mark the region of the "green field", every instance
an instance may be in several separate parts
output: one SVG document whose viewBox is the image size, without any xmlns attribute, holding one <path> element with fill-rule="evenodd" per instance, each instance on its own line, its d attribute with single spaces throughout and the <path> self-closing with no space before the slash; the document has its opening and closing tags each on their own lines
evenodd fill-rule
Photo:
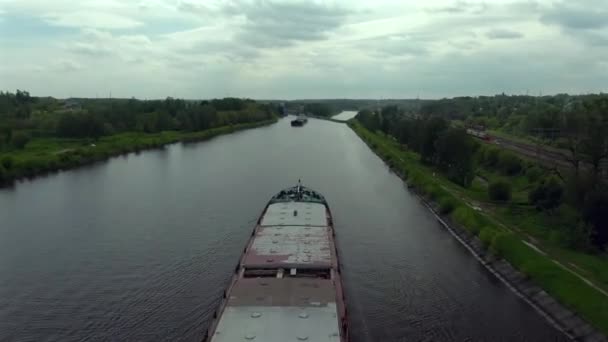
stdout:
<svg viewBox="0 0 608 342">
<path fill-rule="evenodd" d="M 552 215 L 544 214 L 525 206 L 515 204 L 526 198 L 529 184 L 524 176 L 510 177 L 508 181 L 513 185 L 513 201 L 509 204 L 500 204 L 489 202 L 486 183 L 502 176 L 486 170 L 477 171 L 487 180 L 476 179 L 470 188 L 464 188 L 450 181 L 433 168 L 421 163 L 419 155 L 405 148 L 393 139 L 379 133 L 371 132 L 354 120 L 348 124 L 387 164 L 402 174 L 409 187 L 436 203 L 441 213 L 448 215 L 456 222 L 475 235 L 495 254 L 505 259 L 563 304 L 579 314 L 589 322 L 603 332 L 608 334 L 608 297 L 590 286 L 577 276 L 554 263 L 551 258 L 558 260 L 565 265 L 576 265 L 577 273 L 589 278 L 602 288 L 608 288 L 608 260 L 605 255 L 586 254 L 562 248 L 554 241 L 552 225 L 559 224 L 568 224 L 568 214 L 567 210 L 557 212 Z M 549 253 L 550 258 L 542 255 L 521 241 L 530 239 L 530 235 L 534 237 L 536 244 Z"/>
<path fill-rule="evenodd" d="M 40 138 L 35 138 L 28 142 L 24 149 L 16 149 L 6 152 L 0 153 L 0 183 L 7 184 L 16 179 L 35 176 L 41 174 L 75 167 L 106 159 L 113 156 L 130 152 L 138 152 L 142 150 L 161 147 L 167 144 L 178 142 L 190 142 L 206 140 L 219 135 L 232 133 L 236 131 L 270 124 L 276 122 L 276 119 L 257 122 L 225 126 L 194 132 L 172 131 L 165 131 L 158 133 L 128 132 L 102 137 L 96 140 L 88 139 Z"/>
</svg>

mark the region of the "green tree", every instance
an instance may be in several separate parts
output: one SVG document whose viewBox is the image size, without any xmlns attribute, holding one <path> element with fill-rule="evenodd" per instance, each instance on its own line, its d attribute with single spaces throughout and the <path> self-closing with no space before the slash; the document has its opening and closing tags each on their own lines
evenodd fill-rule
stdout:
<svg viewBox="0 0 608 342">
<path fill-rule="evenodd" d="M 599 118 L 597 118 L 589 122 L 588 134 L 582 145 L 582 149 L 585 154 L 588 161 L 592 166 L 594 175 L 598 175 L 600 171 L 600 164 L 603 159 L 608 157 L 608 124 L 601 122 Z"/>
<path fill-rule="evenodd" d="M 333 112 L 331 106 L 327 104 L 323 103 L 309 103 L 304 106 L 304 111 L 316 116 L 327 117 L 331 116 Z"/>
<path fill-rule="evenodd" d="M 87 137 L 96 139 L 103 135 L 104 131 L 104 124 L 102 120 L 94 114 L 82 113 L 68 113 L 61 116 L 57 124 L 56 130 L 56 134 L 61 137 L 78 138 L 82 138 Z"/>
<path fill-rule="evenodd" d="M 10 144 L 10 142 L 12 138 L 13 129 L 11 125 L 10 124 L 7 124 L 0 126 L 0 139 L 2 139 L 2 143 L 6 144 Z M 0 146 L 2 145 L 0 142 Z"/>
<path fill-rule="evenodd" d="M 526 172 L 526 176 L 530 182 L 535 182 L 539 180 L 543 174 L 543 172 L 541 168 L 537 166 L 532 166 L 527 168 Z"/>
<path fill-rule="evenodd" d="M 13 158 L 10 156 L 5 156 L 1 159 L 0 164 L 7 170 L 11 170 L 13 166 L 14 162 Z"/>
<path fill-rule="evenodd" d="M 379 129 L 380 127 L 380 121 L 379 116 L 378 114 L 367 109 L 361 111 L 357 114 L 356 118 L 364 127 L 373 132 Z"/>
<path fill-rule="evenodd" d="M 437 158 L 437 164 L 441 170 L 447 173 L 449 179 L 463 186 L 468 187 L 471 183 L 474 177 L 473 162 L 473 143 L 470 138 L 463 129 L 449 129 L 439 136 L 435 144 Z"/>
<path fill-rule="evenodd" d="M 32 99 L 29 92 L 27 91 L 22 91 L 18 89 L 16 91 L 15 97 L 17 104 L 25 104 L 31 102 Z"/>
<path fill-rule="evenodd" d="M 425 121 L 422 130 L 421 142 L 420 147 L 421 151 L 420 152 L 422 161 L 425 162 L 435 164 L 437 160 L 436 142 L 439 137 L 448 127 L 448 123 L 445 119 L 438 117 L 434 117 Z"/>
<path fill-rule="evenodd" d="M 498 165 L 501 171 L 506 174 L 511 176 L 520 173 L 522 169 L 522 163 L 521 159 L 512 153 L 507 151 L 500 151 Z"/>
<path fill-rule="evenodd" d="M 585 199 L 583 214 L 587 222 L 592 225 L 594 230 L 593 237 L 594 244 L 599 248 L 605 248 L 608 242 L 608 187 L 604 186 L 597 187 L 588 193 Z"/>
<path fill-rule="evenodd" d="M 14 133 L 12 137 L 11 143 L 15 148 L 19 149 L 23 149 L 30 140 L 30 136 L 24 132 L 19 131 L 19 132 Z"/>
<path fill-rule="evenodd" d="M 490 199 L 496 201 L 509 201 L 511 198 L 511 184 L 503 180 L 499 180 L 491 183 L 488 187 L 488 194 Z"/>
<path fill-rule="evenodd" d="M 497 148 L 493 147 L 489 147 L 484 150 L 483 157 L 484 164 L 488 166 L 489 167 L 495 167 L 498 163 L 499 162 L 500 150 Z"/>
<path fill-rule="evenodd" d="M 212 99 L 211 104 L 217 111 L 239 111 L 245 109 L 247 103 L 252 102 L 252 100 L 245 100 L 236 98 L 230 98 L 217 99 Z"/>
<path fill-rule="evenodd" d="M 567 159 L 574 169 L 575 174 L 578 174 L 581 161 L 583 158 L 583 146 L 588 126 L 588 123 L 585 116 L 583 106 L 579 103 L 573 103 L 565 108 L 564 118 L 561 128 L 566 142 L 569 153 Z"/>
<path fill-rule="evenodd" d="M 593 238 L 594 234 L 594 227 L 590 224 L 582 221 L 577 224 L 570 224 L 565 226 L 565 230 L 562 234 L 562 243 L 567 247 L 586 252 L 590 252 L 593 250 L 594 244 Z"/>
<path fill-rule="evenodd" d="M 3 165 L 0 164 L 0 184 L 4 183 L 8 178 L 8 173 L 3 166 Z"/>
<path fill-rule="evenodd" d="M 395 105 L 386 106 L 381 109 L 381 119 L 380 128 L 384 133 L 389 134 L 394 133 L 393 127 L 397 119 L 400 114 L 399 108 Z"/>
<path fill-rule="evenodd" d="M 563 201 L 563 195 L 564 191 L 562 186 L 557 179 L 551 177 L 541 181 L 533 190 L 529 192 L 528 198 L 530 203 L 536 206 L 537 209 L 542 210 L 551 210 L 560 206 Z"/>
</svg>

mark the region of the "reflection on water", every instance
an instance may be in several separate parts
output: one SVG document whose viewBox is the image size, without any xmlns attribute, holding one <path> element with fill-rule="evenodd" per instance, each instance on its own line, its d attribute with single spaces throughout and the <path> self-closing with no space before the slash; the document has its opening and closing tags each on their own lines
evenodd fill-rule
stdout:
<svg viewBox="0 0 608 342">
<path fill-rule="evenodd" d="M 348 120 L 355 117 L 357 115 L 357 111 L 342 111 L 342 112 L 332 117 L 332 118 L 340 120 Z"/>
<path fill-rule="evenodd" d="M 0 192 L 0 341 L 155 340 L 200 341 L 257 218 L 268 199 L 279 190 L 302 179 L 305 184 L 323 193 L 331 205 L 335 222 L 354 341 L 432 341 L 436 340 L 521 341 L 554 341 L 563 337 L 485 270 L 443 229 L 420 203 L 346 125 L 311 119 L 305 127 L 291 127 L 287 118 L 274 125 L 224 136 L 198 144 L 169 146 L 164 151 L 149 151 L 20 184 L 14 189 Z"/>
</svg>

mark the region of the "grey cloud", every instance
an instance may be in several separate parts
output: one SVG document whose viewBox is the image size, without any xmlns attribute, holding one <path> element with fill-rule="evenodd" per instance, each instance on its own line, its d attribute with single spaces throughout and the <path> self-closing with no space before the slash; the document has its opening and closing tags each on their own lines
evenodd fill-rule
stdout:
<svg viewBox="0 0 608 342">
<path fill-rule="evenodd" d="M 457 4 L 452 4 L 454 5 L 450 5 L 442 7 L 433 8 L 429 9 L 430 12 L 443 13 L 461 13 L 466 12 L 466 8 L 462 6 L 458 6 Z"/>
<path fill-rule="evenodd" d="M 449 41 L 448 44 L 454 48 L 458 50 L 471 50 L 480 46 L 481 45 L 478 41 L 474 40 L 467 40 L 463 41 Z"/>
<path fill-rule="evenodd" d="M 514 8 L 500 5 L 490 7 L 485 15 L 463 15 L 432 18 L 428 23 L 416 28 L 419 31 L 436 33 L 435 40 L 446 40 L 445 38 L 450 36 L 469 34 L 472 30 L 486 29 L 490 29 L 494 27 L 501 27 L 506 26 L 511 27 L 516 26 L 521 22 L 537 20 L 537 14 L 524 11 L 521 13 L 516 12 Z"/>
<path fill-rule="evenodd" d="M 146 35 L 113 35 L 109 32 L 93 29 L 87 29 L 82 32 L 79 40 L 64 45 L 67 50 L 74 54 L 95 58 L 111 56 L 119 56 L 124 59 L 128 60 L 132 59 L 132 54 L 137 54 L 143 51 L 148 51 L 152 44 L 151 40 Z"/>
<path fill-rule="evenodd" d="M 350 11 L 316 1 L 312 3 L 299 2 L 287 4 L 260 0 L 234 0 L 227 6 L 225 1 L 185 0 L 181 2 L 164 0 L 137 0 L 141 7 L 130 18 L 144 24 L 126 29 L 104 23 L 105 30 L 91 30 L 77 38 L 73 34 L 41 36 L 45 41 L 22 40 L 28 51 L 8 45 L 2 50 L 1 81 L 11 88 L 29 88 L 34 92 L 46 95 L 66 95 L 76 90 L 83 96 L 92 96 L 110 82 L 123 96 L 164 97 L 170 90 L 174 96 L 195 98 L 234 95 L 263 98 L 276 97 L 405 97 L 412 96 L 431 97 L 539 90 L 545 92 L 578 92 L 604 89 L 607 77 L 608 37 L 600 15 L 608 10 L 608 0 L 578 0 L 566 2 L 561 0 L 506 2 L 475 0 L 455 2 L 448 6 L 423 13 L 415 12 L 415 6 L 387 7 L 368 1 L 370 12 Z M 150 29 L 160 13 L 180 20 L 194 20 L 203 27 L 159 36 Z M 502 32 L 493 32 L 493 28 L 506 28 L 524 33 L 535 40 L 517 40 L 517 50 L 510 44 L 490 44 L 487 37 L 510 36 Z M 65 8 L 51 8 L 53 13 L 95 11 L 82 8 L 80 3 L 64 0 Z M 167 19 L 161 23 L 179 31 L 181 25 Z M 173 7 L 165 14 L 155 5 Z M 18 0 L 19 4 L 27 2 L 40 7 L 36 0 Z M 92 26 L 90 16 L 77 21 Z M 401 26 L 400 19 L 408 31 L 394 34 Z M 361 26 L 342 27 L 344 23 L 352 24 L 367 23 Z M 46 1 L 45 6 L 53 7 L 58 1 Z M 375 32 L 379 32 L 375 38 L 361 40 Z M 40 55 L 47 59 L 49 64 L 40 63 Z M 583 18 L 585 11 L 596 13 Z M 291 44 L 298 45 L 287 49 L 280 48 Z M 104 6 L 103 12 L 109 11 L 111 6 Z M 352 6 L 344 0 L 336 2 Z M 95 58 L 104 52 L 110 55 Z M 556 1 L 555 5 L 544 5 Z"/>
<path fill-rule="evenodd" d="M 560 27 L 562 32 L 579 42 L 586 45 L 591 48 L 604 48 L 608 46 L 608 37 L 604 31 L 608 26 L 608 2 L 601 0 L 580 0 L 576 2 L 570 2 L 562 1 L 554 4 L 550 8 L 545 8 L 544 13 L 541 17 L 541 22 L 547 25 L 554 25 Z"/>
<path fill-rule="evenodd" d="M 589 43 L 596 46 L 608 47 L 608 36 L 600 34 L 593 32 L 589 32 L 584 35 L 584 39 Z"/>
<path fill-rule="evenodd" d="M 487 32 L 486 35 L 489 39 L 519 39 L 525 37 L 522 33 L 514 31 L 503 29 L 494 29 L 492 30 Z"/>
<path fill-rule="evenodd" d="M 81 65 L 74 61 L 65 59 L 57 62 L 51 66 L 51 69 L 54 70 L 62 72 L 71 72 L 80 70 L 82 67 Z"/>
<path fill-rule="evenodd" d="M 564 28 L 573 29 L 598 29 L 608 26 L 608 4 L 603 0 L 597 1 L 589 0 L 576 2 L 570 1 L 562 1 L 555 4 L 541 16 L 541 21 L 546 24 L 551 24 L 560 26 Z"/>
<path fill-rule="evenodd" d="M 291 2 L 280 2 L 268 0 L 259 0 L 252 2 L 238 1 L 224 7 L 224 12 L 231 15 L 244 17 L 245 21 L 236 36 L 237 41 L 257 47 L 287 46 L 299 41 L 325 40 L 328 33 L 340 27 L 346 18 L 352 12 L 343 8 L 331 5 L 303 1 Z"/>
<path fill-rule="evenodd" d="M 564 31 L 565 33 L 586 44 L 590 47 L 599 48 L 603 48 L 608 47 L 608 36 L 594 31 L 586 30 L 577 30 L 569 29 Z"/>
<path fill-rule="evenodd" d="M 434 13 L 462 14 L 465 13 L 481 14 L 487 10 L 488 6 L 485 2 L 474 2 L 459 0 L 450 5 L 438 7 L 429 8 L 428 11 Z"/>
<path fill-rule="evenodd" d="M 77 10 L 75 11 L 54 12 L 43 15 L 43 19 L 49 24 L 55 26 L 79 28 L 93 28 L 114 30 L 123 29 L 132 29 L 136 27 L 143 26 L 142 22 L 135 20 L 130 17 L 122 15 L 116 13 L 96 11 Z"/>
<path fill-rule="evenodd" d="M 526 14 L 536 13 L 541 7 L 537 1 L 533 0 L 526 0 L 505 4 L 504 6 L 506 11 L 514 13 Z"/>
<path fill-rule="evenodd" d="M 459 25 L 450 26 L 443 23 L 432 23 L 432 24 L 419 27 L 417 30 L 394 34 L 369 38 L 363 40 L 355 41 L 355 49 L 365 51 L 371 55 L 379 57 L 422 57 L 432 55 L 434 48 L 442 46 L 449 46 L 458 50 L 470 50 L 480 46 L 479 40 L 477 34 L 473 31 L 463 28 Z"/>
<path fill-rule="evenodd" d="M 139 65 L 145 62 L 146 61 L 144 58 L 140 57 L 130 57 L 132 58 L 128 58 L 124 61 L 130 64 L 137 65 Z"/>
<path fill-rule="evenodd" d="M 180 11 L 186 12 L 192 14 L 213 14 L 214 10 L 203 3 L 190 0 L 182 0 L 177 3 L 176 8 Z"/>
<path fill-rule="evenodd" d="M 98 45 L 84 42 L 76 42 L 69 46 L 68 45 L 68 50 L 73 53 L 91 56 L 101 56 L 106 55 L 110 53 L 109 49 L 103 46 Z"/>
<path fill-rule="evenodd" d="M 418 33 L 412 34 L 401 34 L 376 37 L 358 41 L 357 46 L 358 48 L 366 50 L 373 55 L 382 57 L 391 56 L 419 56 L 428 54 L 428 44 L 434 40 L 433 35 Z"/>
<path fill-rule="evenodd" d="M 180 49 L 179 52 L 189 55 L 212 56 L 220 56 L 232 61 L 244 61 L 253 59 L 259 56 L 260 54 L 259 50 L 248 45 L 238 44 L 230 40 L 210 40 L 208 41 L 200 41 L 187 48 Z"/>
</svg>

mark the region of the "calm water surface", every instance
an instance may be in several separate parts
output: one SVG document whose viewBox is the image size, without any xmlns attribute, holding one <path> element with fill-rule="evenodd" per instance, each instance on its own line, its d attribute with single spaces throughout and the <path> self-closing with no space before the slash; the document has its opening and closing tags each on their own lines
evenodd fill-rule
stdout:
<svg viewBox="0 0 608 342">
<path fill-rule="evenodd" d="M 402 183 L 345 125 L 312 119 L 302 128 L 292 128 L 287 118 L 274 125 L 224 136 L 200 144 L 182 145 L 115 158 L 107 162 L 18 184 L 15 188 L 0 190 L 0 341 L 200 341 L 257 217 L 271 195 L 301 178 L 305 184 L 324 193 L 333 209 L 354 341 L 552 341 L 564 339 L 537 314 L 480 266 L 436 221 Z"/>
<path fill-rule="evenodd" d="M 344 120 L 348 120 L 355 117 L 357 115 L 357 111 L 342 111 L 342 112 L 332 117 L 333 119 Z"/>
</svg>

